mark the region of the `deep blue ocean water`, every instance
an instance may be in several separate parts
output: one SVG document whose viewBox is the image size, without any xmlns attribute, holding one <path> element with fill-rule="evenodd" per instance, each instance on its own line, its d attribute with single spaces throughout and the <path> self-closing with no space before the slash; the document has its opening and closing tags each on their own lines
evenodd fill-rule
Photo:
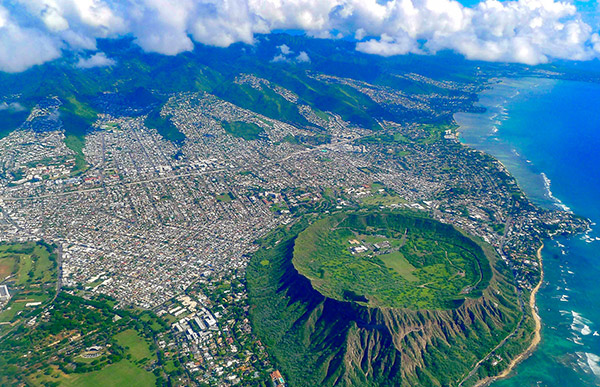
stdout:
<svg viewBox="0 0 600 387">
<path fill-rule="evenodd" d="M 504 79 L 480 95 L 480 105 L 488 108 L 487 112 L 480 114 L 457 113 L 454 118 L 460 126 L 460 138 L 464 143 L 493 155 L 509 169 L 528 196 L 538 205 L 565 209 L 586 217 L 597 223 L 588 234 L 571 238 L 546 241 L 543 253 L 545 280 L 537 298 L 537 304 L 543 325 L 541 343 L 533 355 L 516 367 L 510 378 L 494 383 L 494 387 L 547 386 L 567 387 L 600 385 L 600 84 L 527 78 L 523 79 Z"/>
</svg>

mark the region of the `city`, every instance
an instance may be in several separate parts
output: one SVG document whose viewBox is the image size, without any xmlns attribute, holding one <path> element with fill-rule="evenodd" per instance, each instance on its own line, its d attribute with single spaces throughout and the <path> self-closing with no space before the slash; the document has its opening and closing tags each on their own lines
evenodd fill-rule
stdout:
<svg viewBox="0 0 600 387">
<path fill-rule="evenodd" d="M 382 121 L 380 130 L 362 128 L 331 112 L 317 111 L 301 102 L 296 94 L 257 76 L 240 74 L 234 82 L 260 90 L 270 90 L 294 105 L 308 124 L 296 125 L 264 116 L 205 93 L 174 93 L 161 111 L 186 138 L 181 144 L 167 140 L 145 122 L 146 113 L 124 105 L 108 93 L 98 102 L 104 110 L 85 139 L 85 167 L 78 166 L 72 150 L 66 144 L 59 112 L 61 101 L 54 97 L 40 103 L 32 112 L 23 127 L 0 140 L 2 175 L 0 186 L 0 232 L 6 241 L 51 241 L 60 247 L 59 286 L 74 294 L 115 298 L 117 308 L 139 308 L 152 311 L 170 324 L 169 335 L 157 342 L 162 350 L 178 353 L 189 378 L 210 384 L 234 385 L 243 380 L 257 380 L 263 371 L 274 371 L 264 347 L 252 333 L 243 274 L 249 257 L 258 247 L 254 242 L 279 226 L 293 224 L 302 213 L 317 211 L 324 212 L 368 206 L 379 208 L 405 208 L 428 213 L 437 220 L 455 225 L 491 243 L 513 271 L 520 288 L 530 291 L 539 281 L 539 264 L 534 255 L 540 240 L 551 235 L 585 231 L 588 223 L 566 212 L 542 210 L 531 205 L 502 164 L 487 155 L 459 144 L 455 125 L 420 124 L 415 117 L 432 119 L 470 108 L 478 84 L 441 83 L 416 74 L 405 75 L 413 81 L 455 91 L 456 97 L 440 97 L 437 93 L 411 95 L 331 76 L 310 75 L 323 82 L 349 85 L 378 103 L 405 109 L 405 122 Z M 236 123 L 258 130 L 249 140 L 222 123 Z M 229 289 L 216 297 L 222 283 Z"/>
</svg>

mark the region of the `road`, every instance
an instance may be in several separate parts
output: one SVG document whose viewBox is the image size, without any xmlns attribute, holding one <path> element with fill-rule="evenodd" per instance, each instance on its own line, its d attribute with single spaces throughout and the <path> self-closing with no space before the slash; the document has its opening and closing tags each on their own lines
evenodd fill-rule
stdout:
<svg viewBox="0 0 600 387">
<path fill-rule="evenodd" d="M 206 175 L 228 171 L 235 171 L 240 170 L 244 167 L 240 167 L 234 168 L 219 168 L 207 171 L 198 171 L 186 173 L 139 180 L 126 183 L 118 183 L 112 186 L 133 186 L 148 183 L 177 179 L 187 177 Z M 55 197 L 61 197 L 104 190 L 106 188 L 110 188 L 111 186 L 101 186 L 97 187 L 77 190 L 57 193 L 52 193 L 34 196 L 22 197 L 0 197 L 1 201 L 17 201 L 48 198 Z M 263 165 L 267 166 L 284 162 L 295 156 L 320 151 L 329 147 L 347 144 L 358 140 L 367 136 L 360 136 L 355 138 L 330 144 L 325 144 L 310 148 L 297 151 L 290 154 L 280 159 L 266 161 Z"/>
<path fill-rule="evenodd" d="M 482 359 L 478 361 L 467 375 L 458 385 L 460 387 L 476 373 L 481 365 L 486 361 L 500 348 L 505 344 L 507 340 L 514 336 L 521 328 L 526 316 L 526 311 L 525 304 L 522 298 L 522 291 L 516 287 L 517 292 L 518 300 L 521 311 L 521 317 L 517 325 L 513 331 L 508 335 Z M 506 236 L 509 232 L 512 226 L 512 217 L 509 217 L 505 224 L 505 230 L 504 234 L 501 239 L 500 249 L 501 251 L 503 247 L 506 239 Z"/>
</svg>

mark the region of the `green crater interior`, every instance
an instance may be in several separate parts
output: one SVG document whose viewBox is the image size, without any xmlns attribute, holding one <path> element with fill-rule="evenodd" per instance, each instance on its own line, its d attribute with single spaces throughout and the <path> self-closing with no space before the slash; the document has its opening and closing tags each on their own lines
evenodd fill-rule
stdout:
<svg viewBox="0 0 600 387">
<path fill-rule="evenodd" d="M 458 307 L 467 297 L 477 298 L 488 285 L 492 274 L 488 260 L 478 241 L 449 225 L 411 213 L 354 213 L 336 215 L 319 220 L 300 233 L 294 245 L 293 263 L 298 272 L 310 280 L 314 288 L 327 297 L 342 301 L 351 301 L 374 307 L 386 307 L 416 309 L 446 309 Z"/>
</svg>

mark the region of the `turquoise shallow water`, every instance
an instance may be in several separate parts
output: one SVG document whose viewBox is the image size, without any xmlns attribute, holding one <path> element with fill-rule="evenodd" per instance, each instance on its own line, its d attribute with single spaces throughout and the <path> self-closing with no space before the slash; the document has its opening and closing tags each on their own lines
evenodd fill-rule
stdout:
<svg viewBox="0 0 600 387">
<path fill-rule="evenodd" d="M 529 78 L 500 80 L 492 89 L 482 92 L 479 103 L 488 109 L 484 114 L 456 114 L 455 119 L 460 126 L 460 137 L 464 143 L 494 155 L 508 168 L 531 199 L 539 205 L 570 210 L 600 224 L 600 85 L 576 82 Z M 532 356 L 516 367 L 510 378 L 494 383 L 494 387 L 540 386 L 600 386 L 600 226 L 594 226 L 590 233 L 567 239 L 547 241 L 543 254 L 546 277 L 543 286 L 538 294 L 537 305 L 543 322 L 542 341 Z"/>
</svg>

